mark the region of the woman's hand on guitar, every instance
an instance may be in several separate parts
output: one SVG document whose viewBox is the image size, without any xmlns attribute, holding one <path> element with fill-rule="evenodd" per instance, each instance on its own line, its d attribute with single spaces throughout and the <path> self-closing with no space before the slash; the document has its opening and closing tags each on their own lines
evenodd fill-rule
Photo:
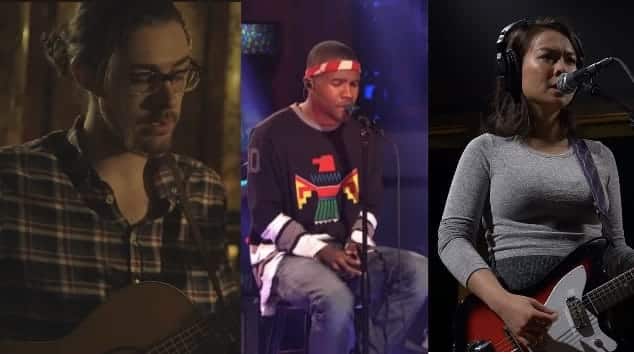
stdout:
<svg viewBox="0 0 634 354">
<path fill-rule="evenodd" d="M 557 319 L 557 313 L 543 305 L 538 301 L 532 298 L 509 293 L 502 302 L 500 300 L 498 308 L 494 310 L 502 319 L 506 324 L 509 330 L 516 336 L 523 346 L 534 347 L 542 342 L 549 329 L 551 324 Z"/>
</svg>

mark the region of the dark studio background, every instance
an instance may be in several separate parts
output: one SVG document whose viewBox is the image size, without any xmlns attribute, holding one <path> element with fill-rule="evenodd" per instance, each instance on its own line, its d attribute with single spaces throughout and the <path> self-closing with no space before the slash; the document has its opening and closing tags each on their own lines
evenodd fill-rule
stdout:
<svg viewBox="0 0 634 354">
<path fill-rule="evenodd" d="M 258 122 L 277 110 L 304 99 L 302 82 L 307 52 L 318 42 L 331 39 L 342 41 L 352 47 L 360 58 L 363 70 L 359 102 L 363 112 L 376 119 L 391 140 L 396 142 L 400 151 L 401 169 L 401 248 L 427 255 L 427 107 L 427 0 L 345 0 L 309 1 L 290 0 L 262 1 L 243 1 L 242 23 L 270 24 L 274 28 L 275 50 L 268 54 L 245 54 L 244 45 L 246 35 L 243 27 L 242 84 L 242 148 L 244 161 L 249 131 Z M 394 155 L 390 145 L 386 144 L 384 150 L 384 198 L 377 238 L 379 244 L 396 247 L 396 177 Z M 420 347 L 426 327 L 428 312 L 424 309 L 409 338 Z M 303 338 L 300 319 L 286 326 L 286 337 Z M 247 236 L 249 221 L 246 197 L 243 193 L 242 215 L 242 235 Z M 241 257 L 243 269 L 248 269 L 248 250 L 244 246 Z"/>
<path fill-rule="evenodd" d="M 493 90 L 495 71 L 495 43 L 500 30 L 508 24 L 520 19 L 544 16 L 563 16 L 569 20 L 581 38 L 586 57 L 585 64 L 591 64 L 605 57 L 614 56 L 621 58 L 630 68 L 634 68 L 634 49 L 632 45 L 631 6 L 628 2 L 608 2 L 560 0 L 513 1 L 491 0 L 474 2 L 466 0 L 431 1 L 429 12 L 430 94 L 429 127 L 429 205 L 430 303 L 430 351 L 451 351 L 451 322 L 459 290 L 456 282 L 439 260 L 437 253 L 437 231 L 447 192 L 459 157 L 467 142 L 479 134 L 480 119 L 487 110 Z M 618 164 L 621 184 L 625 232 L 631 235 L 634 224 L 630 216 L 634 211 L 634 170 L 627 156 L 634 149 L 633 129 L 628 126 L 626 114 L 615 105 L 585 94 L 579 94 L 572 106 L 577 116 L 579 132 L 582 137 L 600 140 L 613 150 Z M 634 105 L 634 87 L 623 70 L 616 63 L 601 73 L 598 81 L 605 93 L 615 95 L 630 105 Z M 633 240 L 630 236 L 627 242 L 631 245 Z"/>
</svg>

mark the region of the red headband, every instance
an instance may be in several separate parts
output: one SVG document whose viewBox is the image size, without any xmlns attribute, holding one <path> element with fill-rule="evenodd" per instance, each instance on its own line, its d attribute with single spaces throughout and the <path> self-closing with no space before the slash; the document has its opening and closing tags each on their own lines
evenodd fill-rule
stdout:
<svg viewBox="0 0 634 354">
<path fill-rule="evenodd" d="M 334 72 L 344 70 L 352 70 L 361 73 L 361 66 L 359 62 L 354 60 L 343 60 L 335 59 L 310 67 L 306 69 L 304 77 L 305 79 L 314 77 L 324 73 L 330 72 Z"/>
</svg>

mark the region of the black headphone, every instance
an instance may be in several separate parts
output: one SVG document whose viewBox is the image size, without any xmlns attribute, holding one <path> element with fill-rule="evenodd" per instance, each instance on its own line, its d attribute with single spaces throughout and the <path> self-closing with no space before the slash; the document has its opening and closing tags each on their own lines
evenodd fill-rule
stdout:
<svg viewBox="0 0 634 354">
<path fill-rule="evenodd" d="M 503 79 L 506 90 L 518 101 L 521 91 L 521 74 L 520 59 L 513 49 L 508 47 L 508 40 L 509 34 L 521 27 L 527 27 L 536 23 L 527 19 L 522 19 L 506 26 L 501 30 L 496 43 L 496 65 L 497 77 Z M 572 44 L 577 56 L 577 68 L 579 69 L 583 67 L 584 54 L 582 44 L 576 33 L 572 33 Z"/>
</svg>

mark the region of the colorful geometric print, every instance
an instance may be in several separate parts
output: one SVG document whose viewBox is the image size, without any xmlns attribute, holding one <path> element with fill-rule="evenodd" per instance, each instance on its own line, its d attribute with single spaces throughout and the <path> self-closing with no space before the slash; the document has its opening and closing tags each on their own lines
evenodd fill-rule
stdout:
<svg viewBox="0 0 634 354">
<path fill-rule="evenodd" d="M 306 203 L 308 199 L 312 196 L 312 192 L 317 189 L 312 183 L 301 177 L 295 174 L 295 186 L 297 202 L 297 206 L 300 211 Z"/>
<path fill-rule="evenodd" d="M 315 224 L 323 224 L 331 222 L 337 222 L 339 219 L 339 214 L 337 202 L 336 198 L 320 198 L 319 197 L 314 219 Z"/>
<path fill-rule="evenodd" d="M 295 175 L 295 186 L 297 202 L 297 206 L 299 210 L 303 209 L 309 198 L 316 192 L 318 201 L 314 219 L 315 224 L 319 224 L 339 221 L 339 208 L 337 202 L 337 196 L 342 189 L 346 198 L 354 204 L 358 203 L 359 199 L 358 171 L 355 167 L 341 182 L 335 184 L 319 185 L 316 183 L 327 181 L 334 179 L 340 179 L 339 173 L 322 173 L 311 176 L 312 182 L 298 175 Z"/>
<path fill-rule="evenodd" d="M 311 160 L 312 164 L 317 166 L 318 168 L 318 172 L 321 173 L 335 172 L 336 171 L 335 167 L 335 163 L 333 155 L 329 154 L 328 154 L 315 158 Z"/>
<path fill-rule="evenodd" d="M 359 203 L 359 184 L 358 171 L 356 168 L 346 176 L 341 184 L 345 195 L 350 200 L 355 204 Z"/>
</svg>

